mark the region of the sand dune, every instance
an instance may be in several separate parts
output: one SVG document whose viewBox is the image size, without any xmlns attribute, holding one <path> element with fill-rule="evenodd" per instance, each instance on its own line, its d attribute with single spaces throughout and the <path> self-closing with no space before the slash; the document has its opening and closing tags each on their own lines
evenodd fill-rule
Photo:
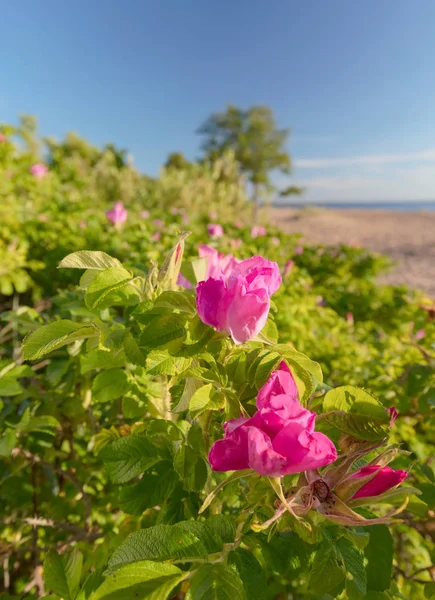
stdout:
<svg viewBox="0 0 435 600">
<path fill-rule="evenodd" d="M 347 243 L 360 245 L 389 256 L 396 262 L 392 272 L 382 277 L 382 281 L 397 284 L 403 284 L 422 289 L 435 299 L 435 212 L 400 212 L 371 209 L 306 209 L 274 208 L 271 212 L 271 220 L 287 232 L 301 233 L 306 241 L 325 244 Z"/>
</svg>

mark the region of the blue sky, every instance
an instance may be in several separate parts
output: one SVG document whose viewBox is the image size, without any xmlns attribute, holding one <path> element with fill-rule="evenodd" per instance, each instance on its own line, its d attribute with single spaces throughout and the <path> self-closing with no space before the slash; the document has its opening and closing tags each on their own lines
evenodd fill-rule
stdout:
<svg viewBox="0 0 435 600">
<path fill-rule="evenodd" d="M 244 107 L 265 103 L 275 111 L 279 124 L 293 129 L 289 145 L 295 168 L 290 181 L 278 174 L 275 181 L 280 185 L 299 183 L 307 188 L 305 200 L 435 200 L 435 71 L 434 0 L 298 0 L 91 0 L 77 0 L 73 2 L 16 0 L 2 4 L 0 48 L 0 121 L 15 122 L 20 112 L 37 114 L 42 134 L 60 137 L 68 130 L 74 130 L 98 144 L 111 141 L 130 150 L 139 169 L 155 175 L 170 151 L 181 151 L 191 158 L 198 156 L 200 139 L 194 132 L 208 114 L 231 103 Z"/>
</svg>

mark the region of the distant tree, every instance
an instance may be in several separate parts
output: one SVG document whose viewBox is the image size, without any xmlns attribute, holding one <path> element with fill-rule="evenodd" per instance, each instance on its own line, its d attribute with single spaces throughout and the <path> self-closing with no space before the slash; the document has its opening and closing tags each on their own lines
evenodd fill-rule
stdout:
<svg viewBox="0 0 435 600">
<path fill-rule="evenodd" d="M 179 170 L 183 170 L 189 168 L 193 164 L 186 159 L 182 153 L 178 152 L 174 152 L 169 154 L 165 164 L 165 168 L 171 168 Z"/>
<path fill-rule="evenodd" d="M 202 148 L 206 158 L 215 159 L 229 149 L 233 150 L 236 159 L 240 166 L 241 171 L 246 174 L 253 187 L 253 193 L 252 198 L 256 205 L 257 213 L 261 189 L 266 187 L 271 188 L 270 174 L 274 169 L 289 174 L 291 170 L 291 159 L 284 146 L 289 136 L 289 129 L 278 129 L 271 109 L 265 106 L 254 106 L 245 111 L 229 104 L 225 112 L 212 114 L 199 129 L 198 133 L 204 137 Z"/>
</svg>

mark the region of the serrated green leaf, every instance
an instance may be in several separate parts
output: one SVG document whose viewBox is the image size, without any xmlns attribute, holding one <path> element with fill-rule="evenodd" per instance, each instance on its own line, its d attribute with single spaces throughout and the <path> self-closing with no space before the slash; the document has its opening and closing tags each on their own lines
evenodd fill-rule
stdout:
<svg viewBox="0 0 435 600">
<path fill-rule="evenodd" d="M 148 561 L 141 561 L 121 567 L 114 574 L 109 576 L 105 581 L 91 596 L 90 600 L 167 600 L 168 596 L 171 591 L 183 577 L 183 572 L 173 565 L 159 563 Z"/>
<path fill-rule="evenodd" d="M 162 374 L 171 375 L 176 375 L 186 370 L 192 362 L 192 358 L 188 358 L 179 356 L 172 356 L 163 350 L 156 350 L 151 352 L 147 355 L 146 362 L 147 370 L 150 375 L 158 375 Z"/>
<path fill-rule="evenodd" d="M 267 595 L 267 583 L 266 574 L 257 560 L 249 551 L 240 548 L 235 551 L 231 552 L 228 557 L 228 565 L 235 570 L 240 579 L 243 583 L 247 599 L 254 598 L 257 600 L 264 600 Z"/>
<path fill-rule="evenodd" d="M 319 425 L 324 422 L 342 432 L 350 435 L 355 438 L 367 441 L 379 441 L 387 437 L 389 430 L 388 425 L 380 421 L 364 415 L 360 415 L 342 411 L 336 411 L 325 413 L 318 416 L 316 421 Z"/>
<path fill-rule="evenodd" d="M 393 539 L 387 526 L 383 525 L 370 526 L 370 539 L 369 543 L 365 549 L 365 555 L 368 561 L 367 568 L 367 580 L 368 588 L 372 590 L 379 591 L 389 590 L 392 572 L 393 558 Z"/>
<path fill-rule="evenodd" d="M 169 462 L 161 462 L 154 467 L 153 472 L 146 472 L 138 483 L 133 485 L 122 487 L 120 494 L 120 504 L 122 509 L 129 514 L 141 515 L 147 509 L 156 506 L 160 506 L 165 503 L 179 481 L 179 479 L 172 466 Z"/>
<path fill-rule="evenodd" d="M 174 468 L 182 481 L 184 489 L 191 491 L 201 491 L 205 484 L 208 476 L 208 464 L 204 458 L 187 445 L 181 445 L 174 459 Z"/>
<path fill-rule="evenodd" d="M 166 308 L 186 313 L 190 315 L 195 315 L 196 313 L 195 299 L 193 295 L 188 294 L 184 292 L 166 290 L 158 296 L 154 303 L 154 308 Z"/>
<path fill-rule="evenodd" d="M 126 394 L 129 389 L 129 384 L 127 375 L 124 370 L 117 368 L 100 372 L 94 379 L 92 387 L 93 402 L 96 403 L 109 402 L 121 397 Z"/>
<path fill-rule="evenodd" d="M 50 550 L 47 554 L 44 563 L 44 580 L 46 589 L 51 590 L 65 600 L 74 600 L 79 587 L 83 560 L 83 554 L 76 549 L 71 551 L 60 556 L 55 550 Z"/>
<path fill-rule="evenodd" d="M 19 382 L 15 378 L 6 376 L 1 378 L 0 379 L 0 396 L 14 396 L 20 394 L 23 390 Z"/>
<path fill-rule="evenodd" d="M 367 591 L 367 578 L 364 563 L 364 554 L 360 551 L 347 539 L 342 538 L 337 541 L 337 547 L 343 559 L 348 575 L 350 574 L 351 578 L 358 593 L 364 596 Z"/>
<path fill-rule="evenodd" d="M 104 252 L 100 251 L 78 251 L 68 255 L 59 263 L 58 268 L 70 268 L 104 270 L 113 267 L 118 267 L 122 265 L 119 260 L 110 256 Z"/>
<path fill-rule="evenodd" d="M 68 320 L 61 320 L 41 327 L 27 335 L 23 342 L 23 358 L 26 360 L 35 360 L 61 347 L 72 343 L 78 340 L 95 337 L 99 335 L 98 328 L 92 323 L 88 324 L 78 323 Z"/>
<path fill-rule="evenodd" d="M 106 269 L 98 274 L 89 285 L 86 290 L 85 297 L 85 305 L 91 310 L 98 308 L 103 302 L 108 295 L 110 293 L 122 287 L 132 279 L 132 274 L 123 267 L 121 266 L 117 266 Z"/>
<path fill-rule="evenodd" d="M 331 591 L 344 581 L 346 573 L 345 569 L 338 561 L 337 552 L 333 544 L 324 542 L 316 552 L 313 561 L 310 572 L 309 586 L 311 591 L 324 594 Z"/>
<path fill-rule="evenodd" d="M 180 340 L 184 338 L 186 334 L 186 327 L 185 329 L 186 318 L 186 314 L 171 314 L 167 315 L 163 315 L 150 323 L 141 334 L 139 344 L 144 347 L 152 349 L 164 346 L 175 340 Z"/>
<path fill-rule="evenodd" d="M 189 410 L 193 418 L 196 418 L 208 410 L 221 410 L 225 405 L 225 396 L 217 391 L 212 384 L 208 384 L 201 387 L 194 392 L 189 401 Z"/>
<path fill-rule="evenodd" d="M 17 435 L 14 429 L 10 428 L 6 428 L 0 436 L 0 457 L 9 457 L 16 443 L 16 437 Z"/>
<path fill-rule="evenodd" d="M 120 438 L 109 445 L 107 445 L 100 451 L 99 456 L 103 461 L 106 469 L 112 482 L 120 484 L 125 483 L 147 470 L 161 460 L 157 449 L 148 439 L 145 435 L 137 434 L 133 434 L 128 436 Z"/>
<path fill-rule="evenodd" d="M 245 591 L 242 581 L 236 572 L 230 567 L 223 564 L 207 564 L 200 567 L 195 573 L 191 579 L 191 584 L 186 596 L 186 600 L 248 600 Z"/>
</svg>

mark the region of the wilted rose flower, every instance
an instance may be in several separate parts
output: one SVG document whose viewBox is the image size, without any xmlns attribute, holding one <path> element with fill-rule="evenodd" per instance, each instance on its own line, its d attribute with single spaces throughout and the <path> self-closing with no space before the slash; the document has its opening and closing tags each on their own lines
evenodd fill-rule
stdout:
<svg viewBox="0 0 435 600">
<path fill-rule="evenodd" d="M 250 418 L 240 418 L 228 421 L 224 425 L 225 436 L 212 446 L 209 456 L 211 467 L 217 471 L 241 470 L 250 468 L 264 476 L 279 477 L 322 467 L 336 460 L 337 454 L 334 444 L 326 435 L 314 431 L 316 414 L 302 407 L 299 401 L 296 384 L 285 362 L 281 362 L 279 370 L 273 372 L 268 381 L 259 391 L 257 398 L 257 412 Z"/>
<path fill-rule="evenodd" d="M 161 238 L 161 234 L 160 232 L 156 232 L 151 236 L 151 240 L 154 241 L 159 241 Z"/>
<path fill-rule="evenodd" d="M 259 333 L 266 323 L 270 307 L 270 297 L 279 287 L 281 280 L 278 265 L 259 256 L 254 256 L 239 263 L 233 268 L 227 280 L 223 276 L 215 278 L 211 277 L 199 283 L 196 288 L 197 294 L 196 303 L 199 316 L 204 323 L 214 327 L 219 331 L 226 331 L 236 343 L 242 343 L 254 337 Z"/>
<path fill-rule="evenodd" d="M 105 214 L 109 221 L 116 226 L 122 225 L 127 219 L 128 213 L 126 209 L 121 201 L 116 201 L 113 209 L 105 212 Z"/>
<path fill-rule="evenodd" d="M 383 467 L 376 465 L 361 467 L 357 472 L 352 475 L 351 479 L 373 477 L 363 484 L 356 493 L 352 496 L 351 500 L 361 498 L 377 496 L 400 484 L 407 477 L 408 473 L 403 470 L 395 470 L 387 466 Z"/>
<path fill-rule="evenodd" d="M 49 168 L 45 165 L 41 163 L 36 163 L 30 167 L 30 173 L 36 178 L 40 179 L 44 177 L 47 173 Z"/>
<path fill-rule="evenodd" d="M 140 212 L 140 217 L 145 219 L 149 218 L 150 214 L 148 210 L 144 210 Z"/>
<path fill-rule="evenodd" d="M 253 226 L 251 229 L 251 237 L 254 238 L 265 236 L 267 232 L 266 231 L 265 227 L 261 226 Z"/>
<path fill-rule="evenodd" d="M 207 226 L 207 230 L 210 237 L 215 238 L 223 237 L 224 233 L 223 227 L 219 224 L 208 224 Z"/>
<path fill-rule="evenodd" d="M 304 251 L 304 248 L 301 246 L 296 246 L 294 250 L 295 255 L 302 255 Z"/>
</svg>

